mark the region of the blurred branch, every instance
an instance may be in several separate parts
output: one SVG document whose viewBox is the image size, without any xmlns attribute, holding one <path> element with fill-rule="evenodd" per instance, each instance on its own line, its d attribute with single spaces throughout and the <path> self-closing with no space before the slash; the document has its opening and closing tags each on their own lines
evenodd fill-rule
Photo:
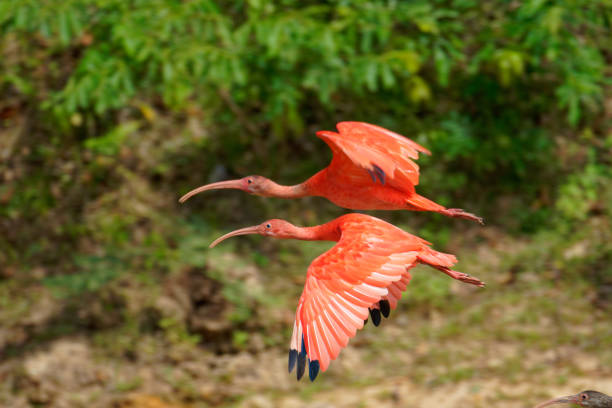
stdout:
<svg viewBox="0 0 612 408">
<path fill-rule="evenodd" d="M 252 135 L 257 136 L 261 133 L 257 127 L 249 120 L 247 116 L 244 112 L 236 103 L 231 96 L 228 90 L 223 88 L 219 88 L 218 93 L 223 100 L 234 114 L 242 126 Z"/>
</svg>

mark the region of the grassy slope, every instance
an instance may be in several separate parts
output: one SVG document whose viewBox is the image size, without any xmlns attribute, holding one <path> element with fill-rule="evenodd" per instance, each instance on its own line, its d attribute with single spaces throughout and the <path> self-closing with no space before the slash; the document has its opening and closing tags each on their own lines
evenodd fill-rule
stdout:
<svg viewBox="0 0 612 408">
<path fill-rule="evenodd" d="M 44 317 L 63 301 L 49 296 L 47 288 L 21 287 L 10 281 L 3 283 L 2 327 L 16 327 L 16 321 L 26 322 L 37 335 L 23 347 L 10 349 L 0 366 L 5 381 L 0 391 L 0 401 L 7 406 L 27 406 L 35 403 L 52 406 L 109 406 L 119 400 L 125 406 L 248 406 L 328 406 L 349 407 L 442 406 L 509 407 L 530 405 L 550 396 L 594 387 L 608 392 L 612 387 L 612 311 L 607 303 L 597 303 L 593 288 L 569 268 L 581 262 L 579 245 L 587 245 L 588 241 L 555 243 L 547 237 L 526 241 L 508 237 L 493 227 L 453 234 L 446 248 L 459 254 L 459 268 L 488 282 L 486 288 L 478 289 L 453 281 L 436 271 L 421 266 L 415 270 L 413 282 L 397 310 L 377 328 L 368 324 L 314 384 L 286 375 L 286 349 L 295 306 L 308 262 L 330 244 L 278 242 L 267 248 L 267 240 L 257 239 L 257 250 L 242 251 L 244 242 L 237 241 L 207 255 L 207 274 L 223 273 L 228 280 L 248 282 L 248 303 L 239 285 L 225 295 L 242 297 L 249 305 L 244 317 L 237 301 L 221 316 L 208 316 L 211 320 L 246 319 L 232 335 L 230 352 L 221 350 L 212 338 L 194 336 L 169 317 L 161 331 L 143 331 L 141 323 L 129 319 L 104 327 L 101 316 L 112 316 L 112 308 L 96 314 L 87 308 L 93 326 L 78 329 Z M 166 288 L 128 278 L 122 285 L 129 295 L 128 309 L 158 304 Z M 608 220 L 602 218 L 591 220 L 592 233 L 607 225 Z M 561 258 L 540 259 L 561 246 L 565 249 Z M 146 402 L 134 402 L 128 398 L 145 398 Z M 37 325 L 45 323 L 49 326 L 37 331 Z"/>
</svg>

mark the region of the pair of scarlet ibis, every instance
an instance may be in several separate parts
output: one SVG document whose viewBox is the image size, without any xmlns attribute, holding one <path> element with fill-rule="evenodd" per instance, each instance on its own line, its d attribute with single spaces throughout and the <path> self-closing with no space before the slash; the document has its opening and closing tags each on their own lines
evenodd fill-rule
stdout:
<svg viewBox="0 0 612 408">
<path fill-rule="evenodd" d="M 298 303 L 289 353 L 289 372 L 297 365 L 297 380 L 304 375 L 307 359 L 310 379 L 314 380 L 320 370 L 325 371 L 341 350 L 370 317 L 376 326 L 394 309 L 411 278 L 409 270 L 419 264 L 426 264 L 460 281 L 481 287 L 485 284 L 478 279 L 451 269 L 457 261 L 455 256 L 433 250 L 430 243 L 377 218 L 353 212 L 322 225 L 311 227 L 297 227 L 284 220 L 272 219 L 258 225 L 233 231 L 215 240 L 211 247 L 232 236 L 256 234 L 284 239 L 337 241 L 336 245 L 313 261 L 308 269 L 305 287 Z M 330 165 L 302 183 L 294 186 L 282 186 L 262 176 L 249 176 L 241 179 L 214 183 L 197 188 L 181 197 L 180 203 L 201 192 L 214 189 L 239 189 L 252 194 L 270 197 L 295 198 L 307 196 L 323 196 L 341 207 L 358 210 L 400 210 L 433 211 L 452 217 L 469 219 L 482 224 L 481 218 L 460 209 L 448 209 L 416 193 L 415 188 L 419 180 L 419 167 L 413 160 L 418 158 L 418 152 L 429 154 L 428 150 L 404 137 L 381 127 L 361 122 L 342 122 L 337 125 L 339 133 L 328 131 L 317 132 L 317 136 L 324 140 L 332 150 L 333 158 Z"/>
</svg>

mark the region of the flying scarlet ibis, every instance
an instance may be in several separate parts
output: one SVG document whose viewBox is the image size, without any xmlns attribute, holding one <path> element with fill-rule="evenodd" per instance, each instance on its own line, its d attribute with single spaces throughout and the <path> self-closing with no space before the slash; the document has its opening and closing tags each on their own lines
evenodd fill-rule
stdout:
<svg viewBox="0 0 612 408">
<path fill-rule="evenodd" d="M 327 143 L 333 153 L 333 158 L 329 166 L 302 183 L 292 186 L 282 186 L 262 176 L 248 176 L 241 179 L 218 182 L 199 187 L 182 196 L 179 201 L 183 202 L 201 192 L 216 189 L 239 189 L 249 193 L 267 197 L 296 198 L 307 196 L 323 196 L 340 207 L 356 210 L 399 210 L 432 211 L 451 217 L 464 218 L 483 224 L 482 218 L 458 208 L 446 208 L 416 193 L 415 187 L 419 182 L 419 167 L 413 160 L 418 159 L 418 153 L 431 154 L 428 150 L 407 138 L 378 126 L 362 122 L 339 122 L 337 126 L 339 133 L 328 131 L 318 131 L 317 136 Z"/>
<path fill-rule="evenodd" d="M 420 263 L 433 267 L 455 279 L 481 287 L 485 284 L 475 277 L 450 269 L 457 261 L 456 256 L 432 250 L 430 243 L 377 218 L 353 212 L 322 225 L 311 227 L 297 227 L 284 220 L 272 219 L 259 225 L 240 229 L 224 235 L 213 242 L 211 248 L 230 237 L 249 234 L 257 234 L 285 239 L 336 241 L 336 245 L 315 259 L 308 268 L 305 285 L 298 303 L 289 353 L 289 373 L 297 363 L 297 380 L 303 376 L 308 357 L 309 379 L 314 380 L 320 370 L 324 371 L 367 320 L 369 314 L 374 324 L 380 323 L 381 315 L 388 317 L 390 310 L 395 308 L 411 277 L 409 270 Z"/>
<path fill-rule="evenodd" d="M 574 395 L 558 398 L 539 404 L 534 408 L 542 408 L 550 405 L 566 403 L 571 404 L 575 404 L 582 407 L 595 408 L 612 408 L 612 397 L 597 391 L 587 390 Z"/>
</svg>

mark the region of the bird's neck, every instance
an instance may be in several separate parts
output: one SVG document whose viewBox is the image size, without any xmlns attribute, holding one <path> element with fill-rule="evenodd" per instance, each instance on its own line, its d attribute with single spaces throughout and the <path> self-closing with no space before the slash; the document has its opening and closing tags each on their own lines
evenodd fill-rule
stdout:
<svg viewBox="0 0 612 408">
<path fill-rule="evenodd" d="M 328 183 L 327 174 L 328 169 L 326 168 L 316 173 L 303 183 L 302 183 L 308 192 L 308 195 L 313 196 L 325 196 L 325 187 Z"/>
<path fill-rule="evenodd" d="M 337 241 L 340 239 L 341 231 L 333 221 L 332 222 L 321 225 L 310 227 L 295 227 L 295 231 L 292 231 L 291 238 L 295 239 L 304 240 L 315 241 L 313 240 L 322 241 Z"/>
<path fill-rule="evenodd" d="M 265 194 L 260 194 L 268 197 L 291 198 L 300 198 L 305 196 L 310 195 L 310 191 L 308 183 L 304 182 L 296 185 L 288 186 L 280 185 L 276 183 L 272 182 L 269 187 Z"/>
<path fill-rule="evenodd" d="M 269 183 L 264 192 L 257 194 L 268 197 L 289 198 L 299 198 L 307 196 L 324 196 L 324 185 L 327 179 L 326 174 L 327 169 L 323 169 L 302 183 L 290 186 L 280 185 L 270 180 Z"/>
</svg>

